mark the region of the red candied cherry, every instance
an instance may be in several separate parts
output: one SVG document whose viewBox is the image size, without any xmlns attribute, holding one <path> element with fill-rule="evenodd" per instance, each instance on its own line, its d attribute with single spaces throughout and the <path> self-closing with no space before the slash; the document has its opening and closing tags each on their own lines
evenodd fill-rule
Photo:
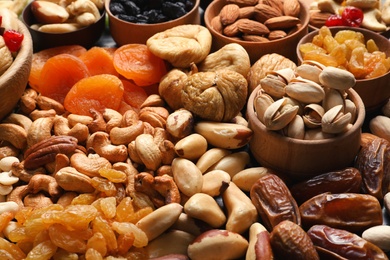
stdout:
<svg viewBox="0 0 390 260">
<path fill-rule="evenodd" d="M 19 50 L 21 46 L 22 40 L 23 42 L 24 35 L 14 30 L 6 30 L 3 35 L 4 41 L 6 45 L 11 52 L 15 52 Z"/>
<path fill-rule="evenodd" d="M 325 23 L 325 26 L 329 27 L 336 26 L 344 26 L 345 24 L 343 19 L 342 16 L 334 14 L 330 16 L 329 16 Z"/>
<path fill-rule="evenodd" d="M 345 7 L 342 13 L 342 18 L 347 25 L 353 27 L 359 27 L 362 23 L 364 16 L 363 11 L 360 9 L 356 7 L 350 6 L 346 6 L 348 7 Z"/>
</svg>

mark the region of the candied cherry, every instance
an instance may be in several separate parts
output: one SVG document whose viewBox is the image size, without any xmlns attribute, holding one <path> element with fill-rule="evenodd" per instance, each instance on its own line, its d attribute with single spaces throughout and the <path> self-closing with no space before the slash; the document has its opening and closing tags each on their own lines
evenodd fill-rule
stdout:
<svg viewBox="0 0 390 260">
<path fill-rule="evenodd" d="M 342 17 L 342 18 L 347 25 L 353 27 L 359 27 L 362 23 L 364 16 L 363 11 L 360 9 L 356 7 L 350 6 L 346 6 L 341 15 Z"/>
<path fill-rule="evenodd" d="M 336 26 L 344 26 L 345 24 L 343 18 L 342 20 L 342 16 L 334 14 L 334 15 L 329 16 L 327 20 L 326 21 L 325 25 L 329 27 Z"/>
<path fill-rule="evenodd" d="M 24 35 L 14 30 L 6 30 L 3 35 L 4 41 L 6 45 L 11 52 L 15 52 L 19 50 L 21 46 L 24 36 Z"/>
</svg>

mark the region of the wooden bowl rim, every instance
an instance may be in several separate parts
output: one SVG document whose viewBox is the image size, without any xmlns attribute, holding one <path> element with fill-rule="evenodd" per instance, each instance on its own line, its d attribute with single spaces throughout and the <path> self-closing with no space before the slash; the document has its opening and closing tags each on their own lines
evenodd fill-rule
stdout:
<svg viewBox="0 0 390 260">
<path fill-rule="evenodd" d="M 210 31 L 213 34 L 221 38 L 225 41 L 229 41 L 243 45 L 252 46 L 264 46 L 285 41 L 294 37 L 301 32 L 307 28 L 309 23 L 310 17 L 309 12 L 309 8 L 306 3 L 301 0 L 298 0 L 300 4 L 301 8 L 301 10 L 305 10 L 305 14 L 300 14 L 300 17 L 301 16 L 305 15 L 305 19 L 302 24 L 301 28 L 298 29 L 298 30 L 291 34 L 283 38 L 270 41 L 271 42 L 253 42 L 241 40 L 230 37 L 223 35 L 215 30 L 211 25 L 211 20 L 212 18 L 210 14 L 210 10 L 215 7 L 215 5 L 219 4 L 219 2 L 226 2 L 226 0 L 214 0 L 209 4 L 204 13 L 204 22 L 206 26 Z"/>
<path fill-rule="evenodd" d="M 355 121 L 351 128 L 346 132 L 337 136 L 332 138 L 328 138 L 320 140 L 304 140 L 283 136 L 276 132 L 271 130 L 267 130 L 263 123 L 258 119 L 256 114 L 254 110 L 254 106 L 253 102 L 258 92 L 261 87 L 257 86 L 251 94 L 248 100 L 247 112 L 250 123 L 256 126 L 250 128 L 254 131 L 260 130 L 259 134 L 264 133 L 271 135 L 279 138 L 287 143 L 293 143 L 299 145 L 325 145 L 335 143 L 342 139 L 347 138 L 352 135 L 357 131 L 361 131 L 362 126 L 364 122 L 365 116 L 365 109 L 364 104 L 362 100 L 355 90 L 351 88 L 347 90 L 348 96 L 355 104 L 357 108 L 357 116 Z"/>
<path fill-rule="evenodd" d="M 142 28 L 146 29 L 151 27 L 160 26 L 168 26 L 181 20 L 186 18 L 191 15 L 198 9 L 199 9 L 200 4 L 200 0 L 194 0 L 194 7 L 188 12 L 184 15 L 173 20 L 168 21 L 160 23 L 150 24 L 141 24 L 129 22 L 118 18 L 111 13 L 109 6 L 111 0 L 106 0 L 105 3 L 105 10 L 110 19 L 113 19 L 118 22 L 125 24 L 134 26 L 138 26 L 142 29 Z"/>
<path fill-rule="evenodd" d="M 369 37 L 369 39 L 375 38 L 382 39 L 383 42 L 388 42 L 388 48 L 387 52 L 389 52 L 390 53 L 390 39 L 388 39 L 384 36 L 382 35 L 367 29 L 360 27 L 337 26 L 336 26 L 332 26 L 334 27 L 329 27 L 331 31 L 334 30 L 338 31 L 343 30 L 350 30 L 364 33 L 366 35 L 371 35 L 374 37 Z M 297 45 L 296 49 L 296 53 L 298 61 L 298 63 L 303 61 L 301 53 L 299 49 L 299 46 L 309 38 L 313 38 L 319 32 L 319 28 L 310 32 L 300 39 Z M 360 82 L 368 82 L 379 78 L 384 77 L 390 74 L 390 69 L 388 72 L 378 77 L 369 79 L 358 79 L 355 81 Z M 386 56 L 390 57 L 390 55 Z"/>
<path fill-rule="evenodd" d="M 11 65 L 0 77 L 0 86 L 2 86 L 9 83 L 10 80 L 15 77 L 15 74 L 19 74 L 20 68 L 27 65 L 31 66 L 32 54 L 33 47 L 32 38 L 27 28 L 22 21 L 18 20 L 18 27 L 20 31 L 24 36 L 23 40 L 22 45 L 16 57 Z"/>
</svg>

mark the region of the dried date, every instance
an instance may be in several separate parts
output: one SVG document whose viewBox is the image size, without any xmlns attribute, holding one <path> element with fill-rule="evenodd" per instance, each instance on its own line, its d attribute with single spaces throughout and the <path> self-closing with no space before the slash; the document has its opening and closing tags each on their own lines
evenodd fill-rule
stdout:
<svg viewBox="0 0 390 260">
<path fill-rule="evenodd" d="M 307 200 L 317 195 L 321 194 L 325 192 L 336 193 L 359 193 L 361 189 L 362 181 L 362 177 L 358 169 L 351 167 L 349 167 L 341 170 L 324 173 L 307 180 L 298 183 L 293 185 L 290 189 L 291 193 L 298 204 L 301 204 Z"/>
<path fill-rule="evenodd" d="M 313 225 L 307 232 L 308 235 L 317 249 L 322 259 L 354 259 L 359 260 L 388 259 L 385 253 L 380 248 L 357 235 L 348 231 L 331 227 L 324 225 Z"/>
<path fill-rule="evenodd" d="M 362 176 L 363 185 L 362 186 L 363 192 L 374 196 L 380 200 L 381 202 L 385 194 L 390 191 L 389 187 L 390 183 L 390 143 L 386 140 L 382 138 L 373 138 L 372 140 L 365 142 L 362 146 L 361 150 L 359 151 L 355 165 L 356 168 L 361 172 Z"/>
<path fill-rule="evenodd" d="M 295 223 L 287 220 L 285 220 L 276 225 L 270 234 L 270 241 L 272 249 L 277 259 L 290 259 L 315 260 L 320 259 L 312 241 L 305 231 L 301 227 Z"/>
<path fill-rule="evenodd" d="M 303 203 L 299 208 L 302 220 L 302 226 L 305 228 L 309 228 L 314 225 L 318 224 L 327 225 L 334 228 L 344 229 L 351 232 L 361 232 L 366 229 L 373 226 L 382 224 L 383 222 L 382 208 L 378 200 L 373 196 L 368 194 L 346 193 L 333 194 L 327 193 L 323 193 L 312 198 Z"/>
<path fill-rule="evenodd" d="M 295 200 L 292 196 L 288 188 L 281 178 L 274 174 L 266 174 L 258 179 L 252 186 L 250 193 L 250 197 L 258 212 L 258 213 L 262 220 L 264 225 L 268 230 L 272 230 L 274 226 L 275 226 L 284 220 L 289 220 L 299 225 L 301 224 L 301 219 L 298 206 Z"/>
</svg>

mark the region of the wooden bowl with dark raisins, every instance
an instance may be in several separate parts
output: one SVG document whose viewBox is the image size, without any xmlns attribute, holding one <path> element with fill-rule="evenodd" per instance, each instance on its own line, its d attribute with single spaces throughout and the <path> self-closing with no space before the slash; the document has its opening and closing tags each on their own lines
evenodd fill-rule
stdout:
<svg viewBox="0 0 390 260">
<path fill-rule="evenodd" d="M 200 24 L 200 14 L 199 10 L 200 0 L 114 0 L 109 0 L 105 2 L 105 7 L 108 17 L 110 34 L 118 46 L 131 43 L 140 43 L 145 44 L 148 38 L 157 33 L 179 25 L 188 24 Z"/>
</svg>

